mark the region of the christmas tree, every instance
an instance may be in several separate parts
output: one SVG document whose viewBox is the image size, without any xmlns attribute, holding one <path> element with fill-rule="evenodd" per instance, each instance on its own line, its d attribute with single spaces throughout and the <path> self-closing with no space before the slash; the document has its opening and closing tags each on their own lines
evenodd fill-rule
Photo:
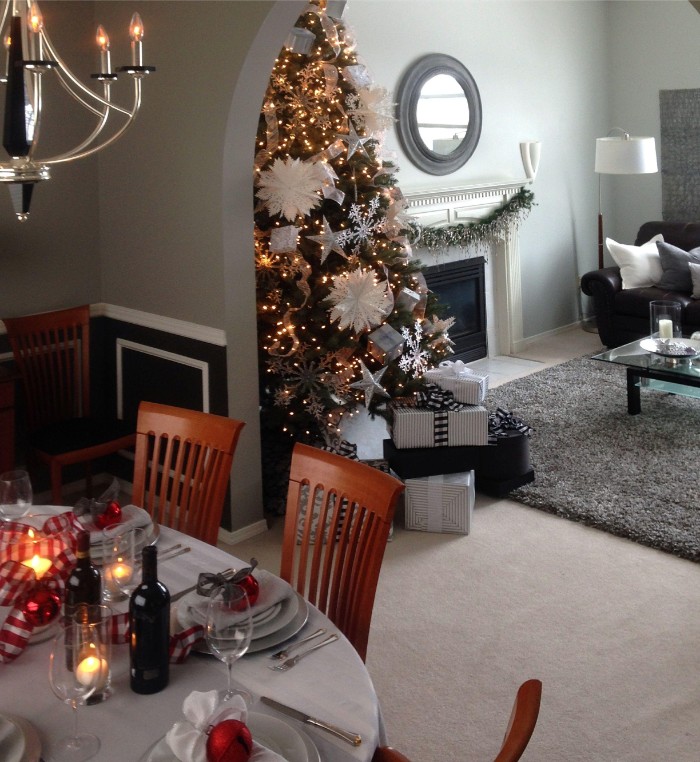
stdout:
<svg viewBox="0 0 700 762">
<path fill-rule="evenodd" d="M 388 416 L 388 404 L 393 398 L 409 396 L 422 385 L 422 372 L 450 353 L 448 330 L 453 321 L 440 318 L 436 298 L 426 287 L 420 263 L 412 257 L 405 201 L 395 181 L 396 165 L 382 157 L 383 135 L 393 121 L 393 106 L 388 92 L 374 84 L 366 67 L 359 61 L 349 28 L 327 12 L 325 0 L 316 0 L 298 20 L 274 66 L 264 100 L 257 137 L 255 234 L 260 377 L 261 422 L 266 443 L 303 441 L 330 445 L 340 438 L 343 419 L 363 405 L 373 414 Z"/>
</svg>

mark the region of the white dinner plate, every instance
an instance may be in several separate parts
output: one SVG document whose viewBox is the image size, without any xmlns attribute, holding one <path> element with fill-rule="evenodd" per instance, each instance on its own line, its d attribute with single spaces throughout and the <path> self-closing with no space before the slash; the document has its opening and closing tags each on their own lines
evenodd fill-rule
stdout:
<svg viewBox="0 0 700 762">
<path fill-rule="evenodd" d="M 281 755 L 289 762 L 320 762 L 320 756 L 314 743 L 303 731 L 293 728 L 285 722 L 277 718 L 252 712 L 248 716 L 248 725 L 255 740 L 261 744 Z M 139 762 L 178 762 L 163 737 L 142 756 Z"/>
<path fill-rule="evenodd" d="M 271 617 L 266 617 L 261 621 L 254 621 L 253 640 L 265 637 L 283 628 L 295 618 L 299 607 L 298 597 L 293 594 L 281 601 L 278 611 Z M 177 619 L 180 625 L 186 629 L 195 624 L 205 625 L 206 621 L 206 611 L 207 599 L 200 595 L 196 591 L 192 591 L 179 601 L 177 611 Z"/>
<path fill-rule="evenodd" d="M 41 745 L 36 731 L 32 724 L 23 718 L 12 715 L 2 714 L 0 718 L 0 759 L 4 762 L 39 762 L 41 753 Z"/>
</svg>

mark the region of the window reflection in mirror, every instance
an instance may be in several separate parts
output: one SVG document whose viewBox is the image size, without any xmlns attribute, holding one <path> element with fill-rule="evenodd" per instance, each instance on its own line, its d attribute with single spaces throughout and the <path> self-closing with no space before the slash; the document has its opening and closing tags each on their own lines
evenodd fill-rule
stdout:
<svg viewBox="0 0 700 762">
<path fill-rule="evenodd" d="M 420 138 L 428 149 L 441 155 L 448 155 L 457 149 L 466 136 L 469 123 L 469 105 L 462 86 L 449 74 L 439 74 L 432 77 L 423 84 L 417 104 L 416 116 Z"/>
</svg>

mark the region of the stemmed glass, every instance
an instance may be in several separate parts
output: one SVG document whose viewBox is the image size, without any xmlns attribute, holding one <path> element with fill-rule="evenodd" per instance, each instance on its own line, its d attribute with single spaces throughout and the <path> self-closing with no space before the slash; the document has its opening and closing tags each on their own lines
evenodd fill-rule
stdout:
<svg viewBox="0 0 700 762">
<path fill-rule="evenodd" d="M 33 497 L 33 492 L 29 474 L 23 470 L 14 470 L 0 474 L 0 518 L 7 521 L 12 521 L 25 516 L 31 508 Z"/>
<path fill-rule="evenodd" d="M 108 664 L 102 657 L 101 645 L 97 629 L 72 622 L 62 627 L 54 639 L 50 657 L 49 676 L 50 685 L 55 695 L 62 701 L 69 704 L 73 708 L 74 724 L 73 735 L 56 741 L 51 751 L 51 758 L 59 762 L 83 762 L 95 756 L 100 749 L 100 740 L 93 734 L 78 732 L 78 705 L 100 689 L 108 678 Z"/>
<path fill-rule="evenodd" d="M 216 588 L 212 591 L 208 605 L 205 636 L 210 650 L 220 660 L 226 664 L 228 676 L 228 689 L 220 693 L 220 699 L 226 701 L 239 694 L 248 706 L 252 703 L 252 696 L 246 691 L 233 687 L 232 678 L 233 663 L 247 652 L 252 638 L 253 625 L 248 596 L 240 586 L 229 583 Z"/>
</svg>

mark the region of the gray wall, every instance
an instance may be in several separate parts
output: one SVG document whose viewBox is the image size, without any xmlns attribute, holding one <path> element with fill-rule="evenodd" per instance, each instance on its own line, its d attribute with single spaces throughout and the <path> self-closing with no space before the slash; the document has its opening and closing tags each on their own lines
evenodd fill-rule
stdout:
<svg viewBox="0 0 700 762">
<path fill-rule="evenodd" d="M 68 35 L 76 52 L 76 68 L 83 76 L 95 69 L 94 28 L 97 20 L 109 27 L 115 64 L 126 56 L 125 33 L 132 11 L 139 10 L 146 26 L 146 61 L 159 69 L 144 85 L 144 112 L 129 134 L 97 158 L 54 169 L 54 179 L 36 189 L 32 220 L 24 227 L 15 223 L 4 189 L 0 190 L 0 315 L 11 315 L 85 302 L 103 302 L 226 331 L 228 345 L 230 414 L 247 421 L 234 468 L 233 528 L 245 527 L 260 518 L 252 232 L 252 153 L 257 113 L 273 58 L 304 2 L 151 0 L 87 3 L 45 2 L 41 3 L 57 45 Z M 594 140 L 618 124 L 634 134 L 658 134 L 658 88 L 699 87 L 700 17 L 686 0 L 590 2 L 443 0 L 439 3 L 410 0 L 349 0 L 345 18 L 355 32 L 359 51 L 378 83 L 394 91 L 404 69 L 423 53 L 444 51 L 462 60 L 476 78 L 484 106 L 483 138 L 472 160 L 456 174 L 436 179 L 411 168 L 392 135 L 387 142 L 399 155 L 399 183 L 404 190 L 467 184 L 495 177 L 523 177 L 517 143 L 527 138 L 543 141 L 542 163 L 534 188 L 537 205 L 521 229 L 525 336 L 534 336 L 577 321 L 580 311 L 578 276 L 596 265 L 597 176 L 593 172 Z M 661 215 L 660 176 L 614 179 L 603 187 L 607 234 L 628 241 L 643 221 Z M 78 131 L 67 116 L 60 121 L 65 133 Z M 51 19 L 70 19 L 70 31 L 59 22 Z"/>
</svg>

